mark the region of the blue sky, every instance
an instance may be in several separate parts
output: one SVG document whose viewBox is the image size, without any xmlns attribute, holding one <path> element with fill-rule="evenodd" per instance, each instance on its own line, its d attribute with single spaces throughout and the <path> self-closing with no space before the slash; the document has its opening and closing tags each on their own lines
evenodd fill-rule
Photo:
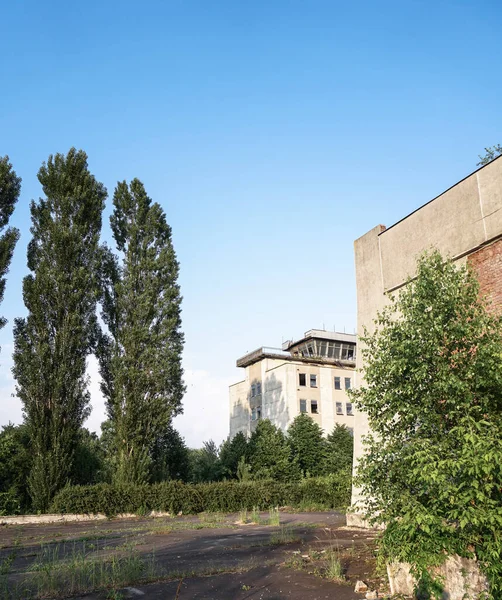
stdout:
<svg viewBox="0 0 502 600">
<path fill-rule="evenodd" d="M 234 359 L 261 345 L 276 345 L 313 327 L 353 331 L 357 317 L 352 242 L 378 223 L 390 225 L 473 171 L 484 146 L 502 143 L 500 41 L 502 6 L 498 1 L 422 0 L 336 2 L 287 0 L 243 2 L 202 0 L 51 2 L 24 1 L 5 4 L 0 25 L 0 155 L 8 154 L 24 185 L 13 222 L 21 231 L 1 311 L 10 321 L 0 334 L 0 424 L 22 420 L 10 373 L 13 319 L 24 314 L 21 290 L 29 238 L 29 201 L 42 193 L 35 174 L 48 155 L 75 146 L 88 152 L 90 169 L 112 194 L 117 181 L 140 177 L 151 197 L 166 209 L 181 266 L 187 390 L 184 415 L 175 422 L 192 447 L 211 437 L 219 442 L 228 432 L 228 384 L 242 378 Z M 95 430 L 104 417 L 97 386 L 95 363 L 90 363 L 93 412 L 88 426 Z M 103 237 L 109 240 L 109 199 Z"/>
</svg>

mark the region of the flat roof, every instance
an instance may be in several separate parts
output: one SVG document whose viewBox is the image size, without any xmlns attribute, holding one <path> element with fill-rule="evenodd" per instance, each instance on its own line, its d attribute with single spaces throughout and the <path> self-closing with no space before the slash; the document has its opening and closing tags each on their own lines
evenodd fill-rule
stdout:
<svg viewBox="0 0 502 600">
<path fill-rule="evenodd" d="M 243 356 L 236 361 L 236 367 L 246 367 L 259 361 L 265 358 L 280 359 L 291 362 L 315 364 L 323 364 L 344 367 L 355 367 L 355 359 L 351 360 L 338 359 L 319 356 L 311 356 L 307 357 L 294 355 L 281 349 L 262 347 Z"/>
</svg>

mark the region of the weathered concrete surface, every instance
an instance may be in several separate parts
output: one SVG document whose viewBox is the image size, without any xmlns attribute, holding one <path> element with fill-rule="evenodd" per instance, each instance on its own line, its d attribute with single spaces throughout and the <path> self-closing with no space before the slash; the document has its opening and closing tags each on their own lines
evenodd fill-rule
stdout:
<svg viewBox="0 0 502 600">
<path fill-rule="evenodd" d="M 243 573 L 226 573 L 209 577 L 188 577 L 180 582 L 179 580 L 136 587 L 136 592 L 124 590 L 124 597 L 129 599 L 162 600 L 179 598 L 179 600 L 301 600 L 361 600 L 362 596 L 354 592 L 352 586 L 330 582 L 304 572 L 290 570 L 274 566 L 261 566 Z M 107 594 L 93 594 L 80 597 L 74 600 L 105 600 Z"/>
<path fill-rule="evenodd" d="M 140 580 L 130 581 L 123 597 L 129 597 L 230 600 L 248 598 L 313 600 L 330 599 L 347 600 L 359 597 L 353 591 L 356 580 L 362 579 L 370 584 L 371 589 L 387 590 L 386 580 L 375 573 L 374 546 L 375 534 L 369 531 L 348 529 L 345 525 L 345 515 L 336 512 L 310 513 L 281 513 L 279 522 L 293 535 L 289 543 L 276 543 L 273 539 L 280 531 L 280 527 L 237 523 L 238 515 L 206 515 L 177 517 L 155 520 L 143 518 L 89 523 L 83 522 L 2 526 L 0 540 L 0 562 L 9 561 L 9 572 L 3 576 L 8 585 L 30 592 L 29 577 L 33 576 L 33 566 L 41 561 L 41 555 L 48 556 L 55 570 L 69 557 L 84 555 L 88 560 L 101 562 L 112 557 L 135 555 L 144 559 L 149 566 L 154 560 L 157 583 L 148 584 Z M 346 583 L 340 584 L 314 575 L 321 574 L 326 565 L 323 561 L 324 553 L 335 549 L 342 564 Z M 87 600 L 103 600 L 113 594 L 110 589 L 86 595 L 81 591 L 81 597 Z M 13 597 L 31 598 L 37 594 L 25 593 Z M 176 593 L 181 578 L 183 580 L 177 597 Z M 261 515 L 264 520 L 269 514 L 265 512 Z M 28 584 L 22 586 L 27 576 Z"/>
<path fill-rule="evenodd" d="M 486 577 L 480 572 L 478 564 L 475 560 L 463 558 L 456 556 L 450 556 L 440 568 L 436 569 L 433 573 L 444 580 L 444 591 L 441 600 L 477 600 L 482 594 L 488 590 L 488 583 Z M 393 594 L 413 595 L 416 581 L 410 572 L 410 565 L 406 563 L 395 563 L 387 566 L 387 570 L 391 592 Z"/>
</svg>

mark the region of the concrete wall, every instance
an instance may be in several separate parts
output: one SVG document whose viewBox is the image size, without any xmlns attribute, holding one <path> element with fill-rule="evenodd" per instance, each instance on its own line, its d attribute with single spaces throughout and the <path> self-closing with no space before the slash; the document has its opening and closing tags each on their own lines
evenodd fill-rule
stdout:
<svg viewBox="0 0 502 600">
<path fill-rule="evenodd" d="M 231 437 L 235 436 L 238 432 L 243 432 L 246 436 L 249 435 L 250 421 L 250 411 L 248 395 L 248 391 L 249 387 L 246 381 L 241 381 L 229 387 L 229 403 L 230 425 L 230 433 Z"/>
<path fill-rule="evenodd" d="M 374 330 L 373 320 L 387 302 L 386 293 L 396 290 L 404 284 L 408 277 L 414 276 L 417 257 L 425 250 L 435 247 L 444 255 L 456 261 L 467 261 L 478 273 L 482 292 L 493 301 L 493 310 L 499 310 L 502 305 L 502 157 L 477 171 L 393 226 L 387 229 L 382 225 L 377 226 L 355 242 L 358 335 L 362 336 L 365 326 L 370 332 Z M 355 413 L 354 465 L 363 452 L 362 438 L 368 431 L 368 422 L 365 414 Z M 362 341 L 358 340 L 357 369 L 362 369 Z M 359 489 L 353 488 L 352 501 L 356 505 L 362 501 Z"/>
</svg>

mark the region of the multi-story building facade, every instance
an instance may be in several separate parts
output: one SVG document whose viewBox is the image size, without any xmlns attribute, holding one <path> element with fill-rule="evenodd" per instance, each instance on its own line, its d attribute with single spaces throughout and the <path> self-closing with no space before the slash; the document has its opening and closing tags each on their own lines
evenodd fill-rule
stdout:
<svg viewBox="0 0 502 600">
<path fill-rule="evenodd" d="M 326 434 L 330 433 L 337 422 L 353 429 L 353 405 L 346 391 L 355 385 L 356 335 L 318 330 L 309 330 L 299 341 L 287 341 L 279 348 L 262 347 L 238 359 L 237 366 L 245 369 L 245 379 L 229 387 L 230 413 L 230 438 L 240 431 L 249 436 L 260 419 L 268 419 L 275 425 L 285 431 L 297 415 L 305 412 L 321 426 Z"/>
</svg>

